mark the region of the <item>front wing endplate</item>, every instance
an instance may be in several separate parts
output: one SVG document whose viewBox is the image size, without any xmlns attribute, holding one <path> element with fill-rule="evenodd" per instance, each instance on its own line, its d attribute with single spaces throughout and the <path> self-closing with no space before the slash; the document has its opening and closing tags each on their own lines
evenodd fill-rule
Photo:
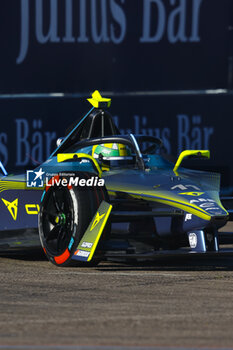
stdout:
<svg viewBox="0 0 233 350">
<path fill-rule="evenodd" d="M 89 262 L 92 258 L 95 252 L 96 248 L 108 219 L 112 209 L 112 205 L 104 201 L 102 202 L 93 218 L 81 240 L 72 258 L 73 260 L 84 261 Z"/>
</svg>

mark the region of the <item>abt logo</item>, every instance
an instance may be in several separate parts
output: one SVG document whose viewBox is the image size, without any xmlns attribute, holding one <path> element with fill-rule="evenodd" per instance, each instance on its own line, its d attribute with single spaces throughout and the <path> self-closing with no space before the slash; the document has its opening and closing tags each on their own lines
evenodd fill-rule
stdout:
<svg viewBox="0 0 233 350">
<path fill-rule="evenodd" d="M 43 175 L 46 173 L 42 171 L 42 169 L 41 167 L 38 171 L 28 170 L 27 173 L 27 187 L 44 187 L 44 182 Z"/>
</svg>

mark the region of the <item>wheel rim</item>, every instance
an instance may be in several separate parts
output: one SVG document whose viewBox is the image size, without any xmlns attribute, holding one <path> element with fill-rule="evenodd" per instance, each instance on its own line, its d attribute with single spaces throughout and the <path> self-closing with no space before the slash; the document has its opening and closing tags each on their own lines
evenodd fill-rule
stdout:
<svg viewBox="0 0 233 350">
<path fill-rule="evenodd" d="M 54 186 L 49 189 L 46 193 L 44 197 L 43 204 L 41 212 L 41 218 L 43 234 L 43 238 L 45 247 L 52 255 L 58 255 L 65 251 L 67 248 L 71 239 L 73 231 L 73 220 L 74 216 L 72 199 L 68 188 Z"/>
</svg>

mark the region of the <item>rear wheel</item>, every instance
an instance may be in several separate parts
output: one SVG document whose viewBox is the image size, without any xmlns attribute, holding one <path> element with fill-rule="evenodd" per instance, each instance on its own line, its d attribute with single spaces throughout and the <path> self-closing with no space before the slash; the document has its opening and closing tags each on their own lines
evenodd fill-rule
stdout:
<svg viewBox="0 0 233 350">
<path fill-rule="evenodd" d="M 83 188 L 72 186 L 55 186 L 47 187 L 43 195 L 39 217 L 39 234 L 42 246 L 49 260 L 54 264 L 58 266 L 84 265 L 71 259 L 77 248 L 78 244 L 86 230 L 96 211 L 103 199 L 106 199 L 107 194 L 105 189 L 100 189 L 87 187 Z M 87 179 L 91 175 L 87 174 L 76 174 L 79 178 L 83 178 Z M 56 179 L 60 178 L 56 175 Z M 92 261 L 89 265 L 93 265 Z"/>
</svg>

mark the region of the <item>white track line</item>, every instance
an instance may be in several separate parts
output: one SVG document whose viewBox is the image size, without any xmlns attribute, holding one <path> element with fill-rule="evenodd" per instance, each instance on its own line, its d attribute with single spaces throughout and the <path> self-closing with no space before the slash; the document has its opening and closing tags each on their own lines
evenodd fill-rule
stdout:
<svg viewBox="0 0 233 350">
<path fill-rule="evenodd" d="M 64 274 L 65 275 L 81 275 L 86 276 L 84 275 L 91 276 L 101 276 L 106 275 L 114 277 L 117 276 L 139 277 L 178 277 L 176 278 L 185 277 L 193 277 L 189 274 L 185 274 L 175 273 L 167 273 L 165 272 L 163 273 L 155 271 L 153 272 L 138 272 L 140 273 L 134 272 L 123 272 L 111 271 L 107 272 L 105 271 L 93 272 L 89 272 L 71 271 L 73 272 L 68 271 L 62 272 L 64 271 L 51 271 L 53 272 L 48 272 L 48 274 L 60 275 Z"/>
</svg>

